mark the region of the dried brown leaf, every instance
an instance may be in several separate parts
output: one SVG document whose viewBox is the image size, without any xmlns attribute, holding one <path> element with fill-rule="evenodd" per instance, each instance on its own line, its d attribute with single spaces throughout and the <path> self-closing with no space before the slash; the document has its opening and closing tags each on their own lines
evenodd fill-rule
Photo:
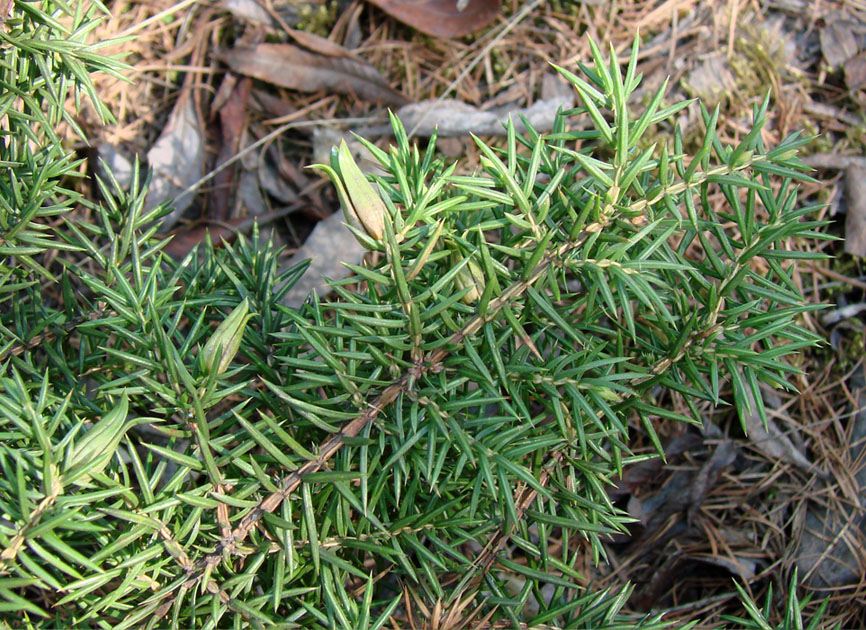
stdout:
<svg viewBox="0 0 866 630">
<path fill-rule="evenodd" d="M 756 411 L 757 407 L 751 391 L 747 390 L 753 412 L 744 414 L 747 433 L 751 444 L 755 447 L 769 459 L 783 461 L 805 471 L 817 472 L 807 457 L 795 446 L 793 442 L 778 426 L 772 418 L 767 418 L 767 426 L 765 427 L 761 418 Z"/>
<path fill-rule="evenodd" d="M 853 166 L 847 169 L 845 177 L 847 204 L 847 211 L 845 227 L 845 251 L 850 254 L 866 258 L 866 169 Z"/>
<path fill-rule="evenodd" d="M 286 88 L 307 92 L 313 92 L 324 89 L 347 94 L 356 94 L 368 100 L 399 106 L 408 102 L 403 95 L 389 86 L 386 79 L 372 66 L 352 58 L 318 55 L 289 44 L 260 44 L 255 46 L 236 48 L 224 54 L 223 58 L 233 71 Z"/>
<path fill-rule="evenodd" d="M 221 165 L 233 157 L 239 151 L 242 135 L 247 123 L 247 106 L 252 86 L 252 79 L 245 78 L 235 84 L 229 97 L 219 109 L 219 113 L 222 141 L 216 163 Z M 234 199 L 236 173 L 234 168 L 227 168 L 222 170 L 214 176 L 214 187 L 217 193 L 211 197 L 209 209 L 210 218 L 219 221 L 227 220 L 230 216 Z"/>
<path fill-rule="evenodd" d="M 209 236 L 215 246 L 219 246 L 225 241 L 233 241 L 237 233 L 237 225 L 242 223 L 245 219 L 236 219 L 227 222 L 223 225 L 205 225 L 174 234 L 168 244 L 162 250 L 175 260 L 182 260 L 188 255 L 190 251 L 197 247 Z"/>
<path fill-rule="evenodd" d="M 347 57 L 354 58 L 351 52 L 341 45 L 323 37 L 297 29 L 287 29 L 288 33 L 295 42 L 311 51 L 322 55 L 336 57 Z"/>
<path fill-rule="evenodd" d="M 738 454 L 735 443 L 731 440 L 724 440 L 714 449 L 712 455 L 703 465 L 693 479 L 688 493 L 690 517 L 694 516 L 704 502 L 711 489 L 715 486 L 724 470 L 734 462 Z"/>
<path fill-rule="evenodd" d="M 855 91 L 862 90 L 866 85 L 866 53 L 861 53 L 849 59 L 844 63 L 844 72 L 845 82 L 850 91 Z M 857 99 L 862 102 L 862 98 Z"/>
<path fill-rule="evenodd" d="M 294 204 L 267 213 L 245 218 L 237 218 L 215 224 L 199 225 L 190 229 L 173 234 L 171 239 L 163 249 L 166 253 L 176 260 L 180 260 L 186 257 L 192 250 L 200 245 L 208 236 L 215 247 L 220 247 L 225 243 L 233 243 L 239 234 L 248 233 L 256 225 L 262 227 L 290 214 L 298 209 L 299 204 Z"/>
<path fill-rule="evenodd" d="M 828 23 L 820 32 L 820 42 L 823 55 L 830 69 L 834 70 L 858 53 L 857 39 L 854 30 L 856 23 L 847 20 L 837 19 Z"/>
<path fill-rule="evenodd" d="M 149 209 L 171 200 L 174 210 L 164 218 L 161 230 L 167 230 L 176 222 L 193 200 L 194 192 L 182 193 L 199 180 L 204 166 L 203 135 L 199 118 L 192 99 L 185 95 L 180 98 L 159 138 L 146 155 L 153 172 L 145 207 Z"/>
<path fill-rule="evenodd" d="M 255 24 L 261 24 L 267 26 L 274 26 L 274 21 L 263 6 L 254 0 L 224 0 L 221 6 L 239 20 Z"/>
<path fill-rule="evenodd" d="M 237 187 L 237 203 L 239 207 L 243 209 L 244 214 L 248 216 L 256 216 L 261 215 L 267 212 L 268 206 L 263 196 L 257 175 L 254 171 L 245 170 L 241 173 Z"/>
<path fill-rule="evenodd" d="M 340 279 L 348 274 L 347 269 L 342 263 L 361 264 L 365 251 L 364 247 L 357 242 L 351 232 L 345 227 L 342 213 L 336 212 L 323 221 L 319 222 L 301 248 L 288 262 L 284 270 L 307 259 L 311 260 L 309 268 L 283 298 L 283 303 L 292 308 L 299 308 L 313 290 L 321 296 L 331 292 L 324 278 Z"/>
<path fill-rule="evenodd" d="M 525 108 L 505 108 L 483 111 L 471 105 L 455 99 L 432 99 L 410 104 L 400 108 L 396 113 L 407 130 L 411 130 L 412 135 L 429 137 L 435 130 L 440 138 L 467 136 L 471 134 L 482 135 L 505 135 L 505 124 L 510 116 L 513 120 L 516 132 L 521 133 L 527 131 L 522 119 L 525 117 L 536 131 L 547 131 L 552 128 L 557 111 L 571 108 L 574 102 L 573 95 L 557 96 L 547 100 L 540 100 Z M 384 135 L 392 132 L 390 125 L 358 129 L 359 135 Z"/>
<path fill-rule="evenodd" d="M 499 12 L 500 0 L 413 0 L 367 0 L 396 19 L 428 35 L 445 38 L 459 37 L 470 34 L 490 23 Z"/>
</svg>

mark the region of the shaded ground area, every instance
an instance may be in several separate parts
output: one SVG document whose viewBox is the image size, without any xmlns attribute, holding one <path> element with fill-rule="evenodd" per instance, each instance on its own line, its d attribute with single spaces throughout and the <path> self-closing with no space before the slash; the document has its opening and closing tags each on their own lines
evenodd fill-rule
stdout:
<svg viewBox="0 0 866 630">
<path fill-rule="evenodd" d="M 763 392 L 770 418 L 767 430 L 756 416 L 748 422 L 749 440 L 734 413 L 701 404 L 690 410 L 679 397 L 668 401 L 673 409 L 701 417 L 704 429 L 661 424 L 667 463 L 655 460 L 629 468 L 610 497 L 638 521 L 630 535 L 609 542 L 607 562 L 595 567 L 588 553 L 583 573 L 599 587 L 632 582 L 637 586 L 628 606 L 636 610 L 670 609 L 682 619 L 702 618 L 707 628 L 737 608 L 732 576 L 746 583 L 755 599 L 783 594 L 794 569 L 813 594 L 812 606 L 830 598 L 828 621 L 841 621 L 845 627 L 866 627 L 864 527 L 866 423 L 863 370 L 866 299 L 866 168 L 863 106 L 866 99 L 866 3 L 745 0 L 718 2 L 690 0 L 597 2 L 469 0 L 462 13 L 450 2 L 425 2 L 406 13 L 400 2 L 185 1 L 177 4 L 157 0 L 146 3 L 115 2 L 98 38 L 135 37 L 108 50 L 125 52 L 131 83 L 98 78 L 97 90 L 117 116 L 117 123 L 103 128 L 87 110 L 80 113 L 100 157 L 122 178 L 136 155 L 155 172 L 149 204 L 180 196 L 167 226 L 175 235 L 170 252 L 181 258 L 209 233 L 215 241 L 252 229 L 253 221 L 273 227 L 290 256 L 317 256 L 322 274 L 340 274 L 329 262 L 363 255 L 330 216 L 338 205 L 328 182 L 303 167 L 328 160 L 329 147 L 346 137 L 362 162 L 368 157 L 350 131 L 388 145 L 388 109 L 398 112 L 410 134 L 423 138 L 439 125 L 439 149 L 467 171 L 475 170 L 479 156 L 468 134 L 495 135 L 506 116 L 525 115 L 538 130 L 547 129 L 557 109 L 573 107 L 575 98 L 548 63 L 572 69 L 590 59 L 589 37 L 626 57 L 636 32 L 640 31 L 644 100 L 669 79 L 668 104 L 697 95 L 710 108 L 720 106 L 719 135 L 736 143 L 747 130 L 752 110 L 770 89 L 771 106 L 762 141 L 773 146 L 795 130 L 816 136 L 806 150 L 818 181 L 801 187 L 802 204 L 826 204 L 817 218 L 832 218 L 831 232 L 841 239 L 819 244 L 832 259 L 793 270 L 792 278 L 811 302 L 832 304 L 826 311 L 804 316 L 802 324 L 822 334 L 828 344 L 803 355 L 797 393 Z M 687 151 L 694 150 L 702 132 L 700 109 L 693 104 L 679 116 Z M 637 453 L 654 451 L 637 423 L 631 445 Z M 428 34 L 443 25 L 465 34 L 449 38 Z M 416 27 L 400 22 L 373 5 L 384 6 Z M 794 251 L 817 247 L 813 242 L 789 243 Z M 657 129 L 660 142 L 670 137 L 672 129 Z"/>
</svg>

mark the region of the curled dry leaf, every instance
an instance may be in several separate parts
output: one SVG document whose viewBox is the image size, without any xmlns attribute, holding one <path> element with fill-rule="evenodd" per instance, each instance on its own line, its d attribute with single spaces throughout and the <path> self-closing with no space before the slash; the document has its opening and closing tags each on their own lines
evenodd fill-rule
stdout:
<svg viewBox="0 0 866 630">
<path fill-rule="evenodd" d="M 858 42 L 855 34 L 856 22 L 838 18 L 830 21 L 819 31 L 821 50 L 829 68 L 834 71 L 859 52 Z"/>
<path fill-rule="evenodd" d="M 499 12 L 500 0 L 367 0 L 398 20 L 428 35 L 445 38 L 458 37 L 467 35 L 489 24 Z"/>
<path fill-rule="evenodd" d="M 396 106 L 404 105 L 408 101 L 403 95 L 389 86 L 385 78 L 372 66 L 352 58 L 318 55 L 289 44 L 261 44 L 254 46 L 236 48 L 224 54 L 223 58 L 233 71 L 283 87 L 304 92 L 312 92 L 325 89 L 347 94 L 355 94 L 365 99 Z"/>
<path fill-rule="evenodd" d="M 862 52 L 847 60 L 844 65 L 844 74 L 846 86 L 852 91 L 862 90 L 866 85 L 866 52 Z"/>
<path fill-rule="evenodd" d="M 229 97 L 219 109 L 219 113 L 222 142 L 217 158 L 216 163 L 223 164 L 237 154 L 240 148 L 241 140 L 247 121 L 247 106 L 252 86 L 252 79 L 245 78 L 235 84 Z M 221 221 L 227 220 L 230 216 L 233 208 L 236 177 L 235 168 L 227 168 L 218 172 L 214 177 L 214 189 L 220 193 L 213 195 L 209 214 L 211 219 Z"/>
<path fill-rule="evenodd" d="M 221 7 L 229 12 L 236 18 L 243 21 L 255 24 L 260 24 L 268 26 L 274 26 L 274 21 L 265 8 L 255 0 L 223 0 Z"/>
<path fill-rule="evenodd" d="M 541 100 L 526 108 L 502 109 L 483 111 L 471 105 L 455 99 L 432 99 L 402 106 L 396 113 L 406 129 L 416 136 L 428 137 L 436 130 L 439 137 L 457 137 L 472 134 L 483 136 L 505 135 L 505 124 L 510 116 L 513 120 L 515 129 L 519 134 L 526 131 L 522 117 L 526 118 L 536 131 L 546 131 L 551 129 L 558 110 L 572 108 L 574 100 L 570 94 L 566 96 L 556 96 L 547 100 Z M 358 130 L 359 135 L 365 136 L 390 134 L 393 129 L 389 126 L 365 128 Z"/>
<path fill-rule="evenodd" d="M 347 269 L 342 263 L 361 264 L 366 250 L 345 226 L 342 213 L 336 212 L 318 223 L 309 237 L 298 251 L 288 262 L 281 272 L 305 260 L 310 259 L 310 266 L 283 298 L 283 304 L 292 308 L 299 308 L 314 289 L 321 296 L 330 292 L 326 278 L 339 279 L 347 275 Z"/>
<path fill-rule="evenodd" d="M 848 206 L 845 227 L 845 252 L 857 256 L 866 257 L 866 169 L 859 167 L 851 167 L 846 170 L 845 181 L 847 201 Z"/>
<path fill-rule="evenodd" d="M 295 25 L 300 18 L 298 3 L 291 0 L 272 0 L 268 3 L 264 0 L 221 0 L 220 8 L 232 14 L 237 20 L 254 25 L 263 25 L 269 28 L 281 28 L 285 25 Z"/>
<path fill-rule="evenodd" d="M 194 192 L 180 194 L 193 185 L 201 176 L 204 165 L 204 154 L 201 125 L 192 98 L 182 96 L 172 112 L 160 137 L 147 153 L 147 158 L 153 173 L 145 205 L 148 210 L 164 202 L 172 201 L 173 211 L 164 218 L 161 231 L 168 230 L 180 217 L 193 200 Z"/>
<path fill-rule="evenodd" d="M 341 45 L 323 37 L 305 31 L 294 29 L 288 29 L 287 32 L 294 41 L 304 47 L 313 52 L 328 56 L 339 57 L 347 57 L 354 58 L 351 52 Z"/>
<path fill-rule="evenodd" d="M 746 427 L 751 443 L 770 460 L 780 460 L 796 467 L 806 472 L 812 472 L 821 476 L 821 472 L 815 469 L 807 457 L 801 452 L 790 438 L 778 426 L 772 418 L 767 418 L 767 426 L 765 427 L 761 418 L 757 411 L 755 399 L 750 390 L 746 391 L 753 412 L 744 414 Z"/>
</svg>

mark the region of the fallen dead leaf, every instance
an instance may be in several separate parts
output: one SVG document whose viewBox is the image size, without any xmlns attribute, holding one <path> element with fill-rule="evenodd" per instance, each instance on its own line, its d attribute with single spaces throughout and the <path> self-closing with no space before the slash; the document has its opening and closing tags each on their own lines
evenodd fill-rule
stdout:
<svg viewBox="0 0 866 630">
<path fill-rule="evenodd" d="M 255 46 L 237 48 L 225 53 L 223 58 L 233 71 L 286 88 L 307 92 L 314 92 L 325 89 L 347 94 L 355 94 L 365 99 L 396 106 L 404 105 L 408 101 L 403 95 L 389 86 L 386 79 L 372 66 L 356 59 L 321 55 L 309 52 L 290 44 L 260 44 Z"/>
<path fill-rule="evenodd" d="M 325 278 L 338 279 L 348 275 L 347 269 L 342 263 L 360 264 L 366 251 L 344 224 L 343 214 L 338 211 L 316 225 L 313 231 L 300 249 L 288 262 L 280 273 L 309 258 L 310 262 L 307 270 L 284 296 L 283 304 L 291 308 L 299 308 L 314 290 L 322 297 L 331 291 Z"/>
<path fill-rule="evenodd" d="M 220 108 L 219 113 L 222 142 L 217 158 L 216 163 L 221 164 L 232 158 L 239 151 L 242 134 L 247 123 L 247 106 L 252 86 L 252 79 L 244 78 L 235 85 L 230 96 Z M 236 173 L 235 168 L 225 168 L 214 176 L 214 187 L 218 194 L 212 196 L 210 207 L 210 219 L 218 221 L 224 221 L 230 218 L 234 196 Z"/>
<path fill-rule="evenodd" d="M 664 485 L 651 495 L 641 497 L 637 488 L 651 482 L 660 470 L 660 461 L 656 460 L 630 468 L 619 491 L 626 489 L 640 500 L 640 505 L 629 503 L 629 509 L 635 510 L 645 531 L 636 538 L 637 542 L 653 539 L 658 544 L 669 539 L 677 532 L 686 532 L 696 517 L 707 496 L 715 486 L 722 474 L 736 459 L 738 452 L 734 441 L 724 440 L 713 448 L 710 456 L 697 471 L 685 468 L 677 470 L 665 480 Z M 687 433 L 671 442 L 665 450 L 666 458 L 672 459 L 675 454 L 707 448 L 708 444 L 698 436 Z"/>
<path fill-rule="evenodd" d="M 844 195 L 846 208 L 845 245 L 845 252 L 862 257 L 866 256 L 866 158 L 859 156 L 845 156 L 829 153 L 823 153 L 806 156 L 803 161 L 810 166 L 820 169 L 832 169 L 845 170 L 845 188 Z"/>
<path fill-rule="evenodd" d="M 746 392 L 749 398 L 753 412 L 744 414 L 749 443 L 771 460 L 780 460 L 796 467 L 804 471 L 820 474 L 804 454 L 796 447 L 792 441 L 778 426 L 773 419 L 768 417 L 766 429 L 757 410 L 757 406 L 751 392 L 748 388 Z"/>
<path fill-rule="evenodd" d="M 299 204 L 294 204 L 267 213 L 245 218 L 238 218 L 216 224 L 205 224 L 172 235 L 171 239 L 162 250 L 177 261 L 184 259 L 191 251 L 199 246 L 208 237 L 215 247 L 220 247 L 225 243 L 233 243 L 241 233 L 247 233 L 256 225 L 262 227 L 290 214 L 298 209 Z"/>
<path fill-rule="evenodd" d="M 718 52 L 708 56 L 685 76 L 682 81 L 683 86 L 690 95 L 699 97 L 703 101 L 713 105 L 719 103 L 735 94 L 737 87 L 735 78 L 723 53 Z"/>
<path fill-rule="evenodd" d="M 389 15 L 419 31 L 436 37 L 449 38 L 467 35 L 489 24 L 499 12 L 500 0 L 367 0 Z"/>
<path fill-rule="evenodd" d="M 256 173 L 248 170 L 242 171 L 238 182 L 237 193 L 237 204 L 246 216 L 254 216 L 261 215 L 267 212 L 268 206 L 263 195 Z"/>
<path fill-rule="evenodd" d="M 641 587 L 633 591 L 628 601 L 629 605 L 641 610 L 648 610 L 655 606 L 659 600 L 675 581 L 677 576 L 682 573 L 685 561 L 681 550 L 674 550 L 666 559 L 663 564 L 654 571 L 650 580 Z"/>
<path fill-rule="evenodd" d="M 233 242 L 237 235 L 238 226 L 247 219 L 234 219 L 222 225 L 205 225 L 174 234 L 168 244 L 164 246 L 163 251 L 177 261 L 183 260 L 191 251 L 199 246 L 208 236 L 217 248 L 225 242 Z"/>
<path fill-rule="evenodd" d="M 161 135 L 146 155 L 153 174 L 145 204 L 146 209 L 151 209 L 162 203 L 171 201 L 174 209 L 164 217 L 160 231 L 166 231 L 174 225 L 193 200 L 195 192 L 182 193 L 199 180 L 204 166 L 204 153 L 201 124 L 192 99 L 186 95 L 182 95 L 171 114 Z"/>
<path fill-rule="evenodd" d="M 339 33 L 343 33 L 342 39 L 343 45 L 346 49 L 353 50 L 360 47 L 364 37 L 360 23 L 360 17 L 364 7 L 363 3 L 355 3 L 355 7 L 343 12 L 338 19 L 329 37 L 335 41 L 340 41 Z"/>
<path fill-rule="evenodd" d="M 295 42 L 311 51 L 322 55 L 336 57 L 346 57 L 355 58 L 352 53 L 341 45 L 323 37 L 304 31 L 290 28 L 285 29 Z"/>
<path fill-rule="evenodd" d="M 866 52 L 862 52 L 847 60 L 844 66 L 845 83 L 850 90 L 862 90 L 866 85 Z"/>
<path fill-rule="evenodd" d="M 483 111 L 471 105 L 455 99 L 432 99 L 407 105 L 399 109 L 396 113 L 407 130 L 414 136 L 429 137 L 436 129 L 439 137 L 457 137 L 472 134 L 483 136 L 505 135 L 504 125 L 510 116 L 514 122 L 516 133 L 523 133 L 526 129 L 521 117 L 525 117 L 536 131 L 547 131 L 551 129 L 557 112 L 561 109 L 568 109 L 574 105 L 573 95 L 557 96 L 547 100 L 541 100 L 526 108 L 502 109 Z M 389 125 L 358 129 L 359 135 L 388 135 L 393 131 Z"/>
<path fill-rule="evenodd" d="M 850 254 L 866 258 L 866 169 L 859 167 L 851 166 L 846 171 L 845 179 L 847 202 L 847 210 L 845 228 L 845 251 Z"/>
<path fill-rule="evenodd" d="M 809 503 L 802 527 L 796 539 L 798 543 L 795 552 L 795 561 L 804 584 L 817 589 L 836 588 L 856 583 L 862 578 L 865 560 L 863 551 L 866 537 L 862 530 L 863 525 L 862 508 L 843 508 L 835 507 L 831 509 Z"/>
<path fill-rule="evenodd" d="M 242 21 L 269 26 L 274 26 L 274 21 L 268 13 L 266 9 L 254 0 L 224 0 L 221 6 L 236 18 Z"/>
<path fill-rule="evenodd" d="M 866 311 L 866 303 L 858 303 L 856 304 L 851 304 L 825 312 L 821 317 L 821 321 L 822 325 L 827 326 L 834 325 L 844 320 L 857 317 L 861 312 Z"/>
<path fill-rule="evenodd" d="M 735 443 L 731 440 L 725 440 L 716 446 L 711 455 L 691 481 L 688 493 L 688 513 L 689 519 L 693 520 L 709 493 L 718 481 L 722 473 L 736 460 L 738 453 Z"/>
<path fill-rule="evenodd" d="M 855 23 L 842 19 L 835 19 L 826 24 L 824 28 L 820 30 L 820 41 L 822 53 L 829 68 L 833 70 L 841 66 L 849 59 L 858 53 L 857 39 L 854 32 Z"/>
<path fill-rule="evenodd" d="M 297 198 L 297 194 L 272 165 L 263 159 L 260 162 L 254 172 L 259 186 L 272 197 L 280 203 L 289 203 L 294 202 Z"/>
</svg>

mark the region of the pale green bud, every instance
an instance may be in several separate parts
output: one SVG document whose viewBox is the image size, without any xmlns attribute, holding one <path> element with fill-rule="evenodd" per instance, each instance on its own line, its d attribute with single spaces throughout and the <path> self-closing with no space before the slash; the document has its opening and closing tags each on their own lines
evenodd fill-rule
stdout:
<svg viewBox="0 0 866 630">
<path fill-rule="evenodd" d="M 139 423 L 135 421 L 127 423 L 128 409 L 128 399 L 125 391 L 118 403 L 85 433 L 66 453 L 62 475 L 64 483 L 74 482 L 78 484 L 87 483 L 90 479 L 91 475 L 102 472 L 116 451 L 121 440 L 128 429 Z"/>
<path fill-rule="evenodd" d="M 345 141 L 339 147 L 332 150 L 331 165 L 312 165 L 311 168 L 322 170 L 328 175 L 336 187 L 342 210 L 348 224 L 361 231 L 374 241 L 381 241 L 384 235 L 385 219 L 387 208 L 376 190 L 355 162 Z M 356 234 L 356 238 L 367 248 L 371 248 L 371 243 L 367 242 Z"/>
<path fill-rule="evenodd" d="M 246 297 L 226 318 L 217 328 L 201 350 L 199 354 L 200 367 L 207 373 L 215 372 L 219 376 L 228 368 L 238 351 L 243 335 L 246 324 L 252 315 L 248 314 L 249 306 Z"/>
<path fill-rule="evenodd" d="M 750 149 L 740 154 L 735 162 L 732 166 L 736 168 L 736 167 L 740 167 L 745 165 L 751 161 L 753 157 L 753 153 Z"/>
<path fill-rule="evenodd" d="M 456 276 L 457 285 L 461 289 L 470 289 L 462 299 L 465 303 L 470 305 L 475 303 L 479 299 L 483 293 L 486 285 L 484 274 L 480 267 L 471 257 L 462 268 L 458 272 Z M 463 257 L 459 254 L 455 252 L 452 256 L 453 265 L 458 265 L 463 261 Z"/>
</svg>

